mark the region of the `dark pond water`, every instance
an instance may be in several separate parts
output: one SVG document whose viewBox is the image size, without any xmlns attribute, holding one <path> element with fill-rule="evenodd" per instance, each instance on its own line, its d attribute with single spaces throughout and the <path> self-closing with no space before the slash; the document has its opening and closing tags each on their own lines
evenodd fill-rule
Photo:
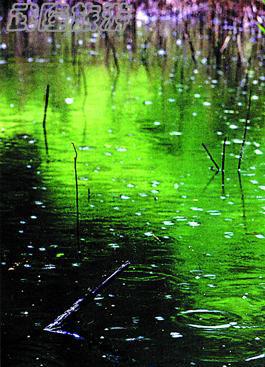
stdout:
<svg viewBox="0 0 265 367">
<path fill-rule="evenodd" d="M 245 40 L 244 51 L 253 58 L 248 69 L 238 62 L 237 49 L 233 48 L 219 60 L 213 52 L 211 43 L 205 34 L 195 40 L 196 66 L 190 54 L 189 43 L 177 37 L 169 39 L 166 56 L 161 47 L 140 48 L 145 35 L 140 33 L 137 52 L 133 53 L 130 47 L 118 47 L 119 73 L 95 35 L 89 39 L 77 38 L 74 54 L 69 51 L 70 39 L 41 39 L 45 55 L 29 48 L 6 57 L 8 50 L 3 46 L 0 86 L 2 257 L 2 318 L 4 366 L 137 366 L 141 367 L 230 366 L 264 366 L 265 264 L 264 260 L 265 162 L 264 88 L 265 82 L 263 41 Z M 89 288 L 94 286 L 127 259 L 133 264 L 94 300 L 79 312 L 69 328 L 83 336 L 84 341 L 45 332 L 43 328 L 51 322 Z M 74 164 L 73 142 L 77 146 L 81 256 L 77 250 Z M 220 167 L 223 141 L 227 136 L 224 184 L 222 188 L 222 173 L 215 174 L 202 144 L 206 144 Z M 250 119 L 240 177 L 237 168 L 247 112 L 248 92 L 252 93 Z M 49 157 L 46 155 L 42 124 L 46 84 L 50 84 L 50 97 L 47 115 L 47 136 Z"/>
</svg>

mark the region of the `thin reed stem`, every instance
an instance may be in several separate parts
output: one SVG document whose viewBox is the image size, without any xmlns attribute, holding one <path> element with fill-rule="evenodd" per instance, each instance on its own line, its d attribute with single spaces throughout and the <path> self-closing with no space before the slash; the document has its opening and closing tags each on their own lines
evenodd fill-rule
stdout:
<svg viewBox="0 0 265 367">
<path fill-rule="evenodd" d="M 108 33 L 106 32 L 104 32 L 105 36 L 105 41 L 107 45 L 107 50 L 111 49 L 113 56 L 115 66 L 118 73 L 119 73 L 120 70 L 119 65 L 119 64 L 117 56 L 116 49 L 114 45 L 110 39 Z"/>
<path fill-rule="evenodd" d="M 223 143 L 222 158 L 222 186 L 223 192 L 224 194 L 225 178 L 225 164 L 226 150 L 226 146 L 227 138 L 226 136 Z"/>
<path fill-rule="evenodd" d="M 197 64 L 197 61 L 195 55 L 195 49 L 191 39 L 190 34 L 188 30 L 188 25 L 186 21 L 185 24 L 185 33 L 184 31 L 185 39 L 189 40 L 188 41 L 191 53 L 191 56 L 193 61 L 195 65 L 196 68 Z"/>
<path fill-rule="evenodd" d="M 212 155 L 207 147 L 203 142 L 202 145 L 209 157 L 211 161 L 212 161 L 216 168 L 219 173 L 220 170 L 219 165 L 217 163 L 214 159 Z"/>
<path fill-rule="evenodd" d="M 244 135 L 243 136 L 242 143 L 239 155 L 238 166 L 238 171 L 242 170 L 241 169 L 241 164 L 243 156 L 245 144 L 246 142 L 247 131 L 250 124 L 250 118 L 251 104 L 252 92 L 250 89 L 248 103 L 247 113 L 245 121 Z"/>
<path fill-rule="evenodd" d="M 75 182 L 75 186 L 76 208 L 76 234 L 77 246 L 79 253 L 80 251 L 80 230 L 79 211 L 79 200 L 78 183 L 77 164 L 77 160 L 78 156 L 76 148 L 74 143 L 72 143 L 75 152 L 74 163 Z"/>
<path fill-rule="evenodd" d="M 241 172 L 239 170 L 238 172 L 239 186 L 241 195 L 242 211 L 243 222 L 245 231 L 247 231 L 246 216 L 245 198 L 243 187 L 241 176 Z"/>
<path fill-rule="evenodd" d="M 46 126 L 47 112 L 49 100 L 49 94 L 50 88 L 49 83 L 46 88 L 45 104 L 44 109 L 43 126 L 43 131 L 45 144 L 46 156 L 48 156 L 48 146 L 47 133 Z"/>
</svg>

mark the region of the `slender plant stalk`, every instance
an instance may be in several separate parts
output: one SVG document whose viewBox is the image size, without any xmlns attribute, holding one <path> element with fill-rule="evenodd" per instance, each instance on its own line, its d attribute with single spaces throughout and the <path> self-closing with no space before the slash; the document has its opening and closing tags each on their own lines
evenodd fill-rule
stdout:
<svg viewBox="0 0 265 367">
<path fill-rule="evenodd" d="M 212 155 L 205 144 L 203 142 L 202 145 L 209 157 L 215 166 L 218 172 L 220 171 L 219 165 L 217 163 L 214 159 Z"/>
<path fill-rule="evenodd" d="M 185 26 L 185 31 L 184 33 L 185 37 L 188 41 L 190 48 L 192 59 L 195 65 L 196 67 L 197 65 L 197 61 L 195 55 L 195 49 L 193 44 L 191 40 L 190 34 L 188 30 L 188 26 L 186 21 Z"/>
<path fill-rule="evenodd" d="M 88 93 L 87 92 L 87 82 L 85 73 L 83 65 L 81 61 L 79 60 L 78 64 L 79 66 L 80 71 L 83 79 L 84 89 L 84 94 L 86 97 Z"/>
<path fill-rule="evenodd" d="M 46 156 L 48 156 L 48 148 L 47 133 L 46 126 L 47 112 L 49 100 L 49 94 L 50 88 L 49 83 L 46 88 L 45 104 L 44 109 L 43 126 L 44 139 L 45 143 Z"/>
<path fill-rule="evenodd" d="M 77 160 L 78 156 L 76 148 L 74 143 L 72 143 L 75 152 L 74 163 L 75 182 L 76 209 L 76 234 L 77 246 L 79 253 L 80 251 L 80 229 L 79 212 L 79 199 L 78 184 L 77 165 Z"/>
<path fill-rule="evenodd" d="M 242 170 L 241 169 L 241 164 L 243 156 L 245 144 L 246 142 L 247 131 L 250 124 L 250 119 L 251 103 L 252 93 L 250 89 L 248 103 L 247 113 L 245 121 L 244 135 L 243 136 L 242 143 L 239 155 L 238 166 L 238 171 Z"/>
<path fill-rule="evenodd" d="M 112 50 L 114 62 L 117 72 L 119 73 L 120 70 L 119 65 L 118 59 L 117 56 L 116 49 L 114 45 L 110 39 L 108 33 L 106 32 L 104 32 L 105 36 L 105 41 L 107 45 L 107 48 Z"/>
<path fill-rule="evenodd" d="M 222 188 L 224 191 L 225 181 L 225 164 L 226 150 L 226 146 L 227 138 L 226 136 L 223 143 L 222 160 Z"/>
<path fill-rule="evenodd" d="M 241 172 L 239 171 L 238 170 L 238 175 L 240 191 L 241 195 L 242 210 L 242 214 L 244 226 L 245 231 L 247 231 L 246 216 L 245 198 L 243 187 L 241 176 Z"/>
<path fill-rule="evenodd" d="M 212 176 L 204 188 L 202 192 L 204 193 L 212 182 L 213 182 L 214 179 L 219 172 L 220 171 L 215 171 L 215 174 L 214 172 Z"/>
</svg>

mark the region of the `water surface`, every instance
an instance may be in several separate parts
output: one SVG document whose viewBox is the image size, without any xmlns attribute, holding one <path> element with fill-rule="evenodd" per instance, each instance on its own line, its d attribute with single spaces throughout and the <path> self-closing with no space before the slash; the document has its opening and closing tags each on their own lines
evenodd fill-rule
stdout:
<svg viewBox="0 0 265 367">
<path fill-rule="evenodd" d="M 195 66 L 187 44 L 172 45 L 166 56 L 151 48 L 147 64 L 140 49 L 135 53 L 119 48 L 119 74 L 111 61 L 107 65 L 104 47 L 95 56 L 79 46 L 74 59 L 60 48 L 66 43 L 58 42 L 57 55 L 11 57 L 1 64 L 1 145 L 3 250 L 2 255 L 3 287 L 3 328 L 7 366 L 138 366 L 142 367 L 203 366 L 264 366 L 264 242 L 265 186 L 264 72 L 262 54 L 257 46 L 247 80 L 244 66 L 240 66 L 235 53 L 219 67 L 212 54 L 206 63 L 207 38 L 201 51 L 197 53 Z M 128 259 L 132 262 L 130 268 L 78 315 L 72 328 L 86 338 L 82 342 L 42 331 L 44 327 L 76 300 L 86 289 L 99 283 L 103 277 Z M 72 142 L 76 144 L 79 194 L 81 258 L 77 253 L 74 167 Z M 249 88 L 252 92 L 251 121 L 243 157 L 241 175 L 237 173 L 238 158 L 246 119 Z M 205 142 L 220 166 L 223 141 L 227 137 L 224 187 L 222 187 L 222 172 L 216 173 L 201 144 Z M 48 157 L 45 148 L 42 124 L 46 84 L 50 84 L 50 97 L 47 118 Z"/>
</svg>

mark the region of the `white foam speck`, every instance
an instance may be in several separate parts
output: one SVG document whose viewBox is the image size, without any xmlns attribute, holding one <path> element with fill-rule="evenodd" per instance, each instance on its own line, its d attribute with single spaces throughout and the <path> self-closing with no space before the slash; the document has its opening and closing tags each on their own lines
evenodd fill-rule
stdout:
<svg viewBox="0 0 265 367">
<path fill-rule="evenodd" d="M 72 98 L 65 98 L 65 103 L 69 105 L 73 103 L 74 101 L 74 99 Z"/>
<path fill-rule="evenodd" d="M 182 338 L 183 336 L 183 335 L 177 332 L 171 332 L 170 335 L 172 338 Z"/>
<path fill-rule="evenodd" d="M 193 221 L 189 222 L 188 221 L 188 225 L 192 227 L 196 227 L 200 226 L 200 223 Z"/>
</svg>

